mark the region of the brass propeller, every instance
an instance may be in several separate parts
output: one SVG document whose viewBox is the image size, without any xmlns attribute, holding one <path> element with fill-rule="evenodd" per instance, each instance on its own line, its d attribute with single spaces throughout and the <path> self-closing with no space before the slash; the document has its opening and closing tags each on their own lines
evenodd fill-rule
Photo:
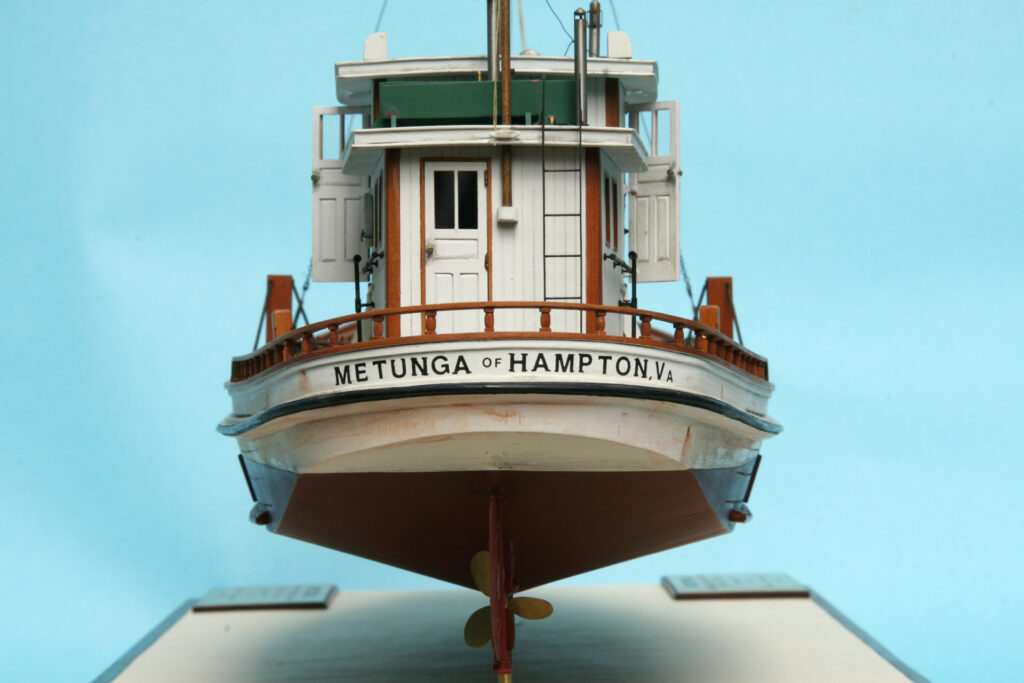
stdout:
<svg viewBox="0 0 1024 683">
<path fill-rule="evenodd" d="M 476 648 L 483 647 L 491 640 L 490 606 L 485 606 L 475 611 L 467 620 L 464 630 L 464 638 L 467 645 Z M 553 613 L 553 606 L 546 600 L 528 597 L 511 597 L 508 604 L 514 614 L 523 618 L 533 620 L 547 618 Z M 490 597 L 489 572 L 489 551 L 479 551 L 472 557 L 470 564 L 470 570 L 476 587 L 486 596 Z"/>
</svg>

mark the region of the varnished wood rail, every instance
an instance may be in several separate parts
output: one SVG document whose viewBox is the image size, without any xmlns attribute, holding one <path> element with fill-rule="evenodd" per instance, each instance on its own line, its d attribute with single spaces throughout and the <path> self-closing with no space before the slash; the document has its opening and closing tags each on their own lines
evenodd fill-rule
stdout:
<svg viewBox="0 0 1024 683">
<path fill-rule="evenodd" d="M 754 377 L 768 381 L 768 360 L 743 347 L 716 329 L 692 320 L 640 309 L 564 302 L 493 302 L 453 303 L 389 308 L 347 315 L 300 327 L 268 343 L 250 354 L 233 358 L 231 372 L 231 382 L 245 381 L 277 367 L 313 357 L 370 348 L 450 340 L 545 339 L 609 341 L 656 347 L 713 359 L 737 368 Z M 478 332 L 437 333 L 437 313 L 474 310 L 483 312 L 483 330 Z M 538 330 L 495 330 L 494 312 L 499 309 L 531 310 L 540 313 Z M 582 311 L 593 315 L 587 332 L 558 332 L 551 329 L 552 310 Z M 610 314 L 636 316 L 639 321 L 638 337 L 614 335 L 606 333 L 606 317 Z M 401 316 L 419 315 L 421 334 L 402 336 L 395 332 Z M 369 320 L 372 330 L 370 338 L 360 342 L 342 331 Z M 651 321 L 667 323 L 674 329 L 670 339 L 654 332 Z M 384 335 L 388 326 L 391 330 L 390 336 Z"/>
</svg>

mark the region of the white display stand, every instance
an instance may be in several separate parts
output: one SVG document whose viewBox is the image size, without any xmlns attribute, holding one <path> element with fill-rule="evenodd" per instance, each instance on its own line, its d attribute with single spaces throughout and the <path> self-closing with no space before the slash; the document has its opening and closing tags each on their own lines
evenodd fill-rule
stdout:
<svg viewBox="0 0 1024 683">
<path fill-rule="evenodd" d="M 554 616 L 543 621 L 517 622 L 513 667 L 516 681 L 684 681 L 688 683 L 924 681 L 812 592 L 792 589 L 791 580 L 777 575 L 673 577 L 687 596 L 676 600 L 664 586 L 560 586 L 530 590 L 523 594 L 545 598 L 554 605 Z M 490 647 L 474 650 L 463 644 L 462 629 L 467 616 L 486 603 L 483 595 L 466 590 L 350 592 L 318 586 L 245 591 L 220 589 L 201 601 L 189 601 L 96 680 L 123 683 L 169 681 L 253 682 L 262 681 L 493 681 Z M 289 606 L 289 595 L 296 596 L 298 606 Z"/>
</svg>

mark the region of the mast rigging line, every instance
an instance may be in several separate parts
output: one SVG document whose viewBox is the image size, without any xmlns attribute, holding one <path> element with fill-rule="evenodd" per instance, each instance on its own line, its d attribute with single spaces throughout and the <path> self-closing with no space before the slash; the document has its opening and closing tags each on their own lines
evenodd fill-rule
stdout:
<svg viewBox="0 0 1024 683">
<path fill-rule="evenodd" d="M 382 21 L 387 4 L 387 0 L 383 0 L 381 8 L 375 26 L 374 33 L 380 32 L 379 31 Z"/>
</svg>

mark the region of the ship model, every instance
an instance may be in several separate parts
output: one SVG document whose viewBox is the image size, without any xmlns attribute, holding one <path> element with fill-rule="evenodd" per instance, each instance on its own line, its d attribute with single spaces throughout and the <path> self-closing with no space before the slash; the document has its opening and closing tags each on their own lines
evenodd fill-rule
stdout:
<svg viewBox="0 0 1024 683">
<path fill-rule="evenodd" d="M 574 56 L 510 55 L 508 1 L 487 5 L 487 56 L 388 59 L 385 33 L 366 39 L 363 60 L 335 64 L 338 106 L 313 109 L 313 280 L 353 283 L 356 312 L 296 327 L 303 305 L 290 276 L 269 276 L 263 309 L 267 343 L 231 363 L 231 412 L 217 428 L 235 439 L 254 504 L 249 518 L 271 531 L 485 592 L 489 601 L 466 623 L 465 638 L 472 646 L 493 642 L 495 674 L 510 681 L 515 617 L 540 618 L 552 612 L 547 602 L 518 595 L 523 590 L 583 572 L 729 532 L 750 517 L 748 503 L 764 440 L 781 430 L 765 411 L 772 389 L 766 360 L 732 339 L 735 315 L 731 278 L 709 278 L 692 317 L 646 310 L 637 305 L 637 283 L 679 280 L 679 107 L 675 101 L 659 101 L 657 64 L 633 58 L 628 35 L 608 31 L 606 54 L 600 55 L 600 7 L 574 14 Z"/>
</svg>

